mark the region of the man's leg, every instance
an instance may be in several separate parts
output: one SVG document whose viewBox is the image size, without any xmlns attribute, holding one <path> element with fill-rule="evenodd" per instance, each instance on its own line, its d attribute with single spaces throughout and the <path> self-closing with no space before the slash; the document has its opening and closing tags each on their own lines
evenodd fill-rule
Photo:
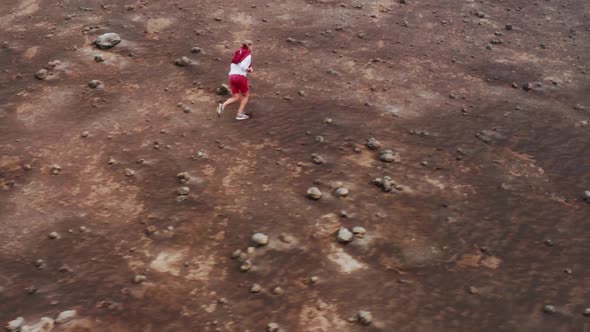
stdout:
<svg viewBox="0 0 590 332">
<path fill-rule="evenodd" d="M 240 115 L 244 113 L 244 110 L 249 98 L 249 97 L 248 93 L 244 93 L 246 94 L 243 94 L 241 100 L 240 99 L 240 104 L 237 115 L 239 116 Z"/>
</svg>

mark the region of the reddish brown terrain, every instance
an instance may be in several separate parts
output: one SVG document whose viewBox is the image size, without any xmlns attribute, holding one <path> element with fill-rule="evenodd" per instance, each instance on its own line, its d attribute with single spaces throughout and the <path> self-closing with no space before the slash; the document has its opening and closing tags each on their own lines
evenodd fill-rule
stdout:
<svg viewBox="0 0 590 332">
<path fill-rule="evenodd" d="M 231 1 L 1 0 L 0 15 L 0 327 L 22 316 L 21 331 L 242 331 L 279 331 L 283 332 L 384 331 L 590 331 L 590 204 L 583 198 L 590 185 L 590 3 L 586 0 L 489 0 Z M 246 37 L 254 41 L 250 120 L 236 122 L 234 105 L 219 119 L 214 112 L 220 85 L 226 82 L 231 54 Z M 93 43 L 100 34 L 119 33 L 122 43 L 101 51 Z M 339 228 L 365 228 L 347 244 L 337 240 Z M 77 310 L 72 320 L 53 324 L 60 311 Z M 250 237 L 259 231 L 269 237 L 267 245 L 257 247 Z M 392 189 L 386 193 L 372 180 L 390 176 Z M 380 161 L 381 149 L 392 149 L 393 162 Z M 322 192 L 319 201 L 305 197 L 310 186 Z M 383 147 L 373 150 L 365 145 L 373 136 Z M 185 56 L 191 64 L 177 67 L 174 61 Z M 358 319 L 359 310 L 368 311 L 373 319 Z M 43 80 L 34 77 L 43 67 L 48 71 Z M 91 79 L 102 82 L 95 89 L 88 86 Z M 188 180 L 176 177 L 187 171 Z M 231 258 L 239 248 L 242 257 Z"/>
</svg>

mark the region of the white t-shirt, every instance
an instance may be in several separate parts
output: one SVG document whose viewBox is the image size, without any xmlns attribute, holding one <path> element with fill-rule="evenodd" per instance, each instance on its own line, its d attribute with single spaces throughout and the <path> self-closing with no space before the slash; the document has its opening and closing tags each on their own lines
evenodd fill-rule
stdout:
<svg viewBox="0 0 590 332">
<path fill-rule="evenodd" d="M 251 55 L 249 55 L 243 60 L 237 64 L 232 63 L 231 62 L 229 75 L 240 75 L 248 77 L 247 76 L 247 69 L 250 67 L 251 63 Z"/>
</svg>

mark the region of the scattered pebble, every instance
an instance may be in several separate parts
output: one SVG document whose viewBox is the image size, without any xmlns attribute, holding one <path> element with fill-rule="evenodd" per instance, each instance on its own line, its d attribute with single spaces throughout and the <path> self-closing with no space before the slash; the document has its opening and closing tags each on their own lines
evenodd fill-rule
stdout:
<svg viewBox="0 0 590 332">
<path fill-rule="evenodd" d="M 113 47 L 121 42 L 121 39 L 119 35 L 115 33 L 106 33 L 99 36 L 98 36 L 94 43 L 98 48 L 103 49 L 108 49 Z"/>
<path fill-rule="evenodd" d="M 202 53 L 202 49 L 199 47 L 195 47 L 191 48 L 191 53 L 198 54 L 198 53 Z"/>
<path fill-rule="evenodd" d="M 353 228 L 352 231 L 357 237 L 362 238 L 366 234 L 366 230 L 365 228 L 360 226 L 357 226 Z"/>
<path fill-rule="evenodd" d="M 140 284 L 147 280 L 147 277 L 143 275 L 135 275 L 133 279 L 133 283 L 136 284 Z"/>
<path fill-rule="evenodd" d="M 189 182 L 190 180 L 190 176 L 188 172 L 182 172 L 177 174 L 177 178 L 181 184 L 184 184 Z"/>
<path fill-rule="evenodd" d="M 319 164 L 317 165 L 323 164 L 325 163 L 325 159 L 321 156 L 318 154 L 315 153 L 310 156 L 312 156 L 312 160 L 314 164 Z"/>
<path fill-rule="evenodd" d="M 55 320 L 55 322 L 59 324 L 63 324 L 68 322 L 75 318 L 77 314 L 77 311 L 75 310 L 68 310 L 60 313 Z"/>
<path fill-rule="evenodd" d="M 590 316 L 590 308 L 586 308 L 583 313 L 584 316 Z"/>
<path fill-rule="evenodd" d="M 374 138 L 369 138 L 366 144 L 369 149 L 374 150 L 378 150 L 382 148 L 382 144 L 377 140 Z"/>
<path fill-rule="evenodd" d="M 307 197 L 313 200 L 318 200 L 322 197 L 322 193 L 321 192 L 317 187 L 312 187 L 307 190 Z"/>
<path fill-rule="evenodd" d="M 273 288 L 272 293 L 276 295 L 280 295 L 284 293 L 284 290 L 280 287 L 276 286 L 278 287 Z"/>
<path fill-rule="evenodd" d="M 57 175 L 61 172 L 62 168 L 59 165 L 55 164 L 51 166 L 51 172 L 53 175 Z"/>
<path fill-rule="evenodd" d="M 468 292 L 471 294 L 477 294 L 479 293 L 479 289 L 474 286 L 470 286 L 468 289 Z"/>
<path fill-rule="evenodd" d="M 185 196 L 189 194 L 190 190 L 190 188 L 185 186 L 181 187 L 179 187 L 176 192 L 178 196 Z"/>
<path fill-rule="evenodd" d="M 266 328 L 267 332 L 275 332 L 279 331 L 279 325 L 276 323 L 269 323 Z"/>
<path fill-rule="evenodd" d="M 399 162 L 400 160 L 399 154 L 390 150 L 382 150 L 380 153 L 379 158 L 381 161 L 389 163 L 392 162 Z"/>
<path fill-rule="evenodd" d="M 348 243 L 352 241 L 354 236 L 354 235 L 351 231 L 344 227 L 341 227 L 338 232 L 337 234 L 337 238 L 339 242 L 344 243 Z"/>
<path fill-rule="evenodd" d="M 8 322 L 6 326 L 6 329 L 9 331 L 20 331 L 21 328 L 24 323 L 24 318 L 20 317 Z"/>
<path fill-rule="evenodd" d="M 329 125 L 333 123 L 333 120 L 330 118 L 325 118 L 323 122 L 324 124 L 328 124 Z"/>
<path fill-rule="evenodd" d="M 103 62 L 106 60 L 100 55 L 96 55 L 94 58 L 94 61 L 98 63 Z"/>
<path fill-rule="evenodd" d="M 552 305 L 546 305 L 543 307 L 543 311 L 546 313 L 551 314 L 556 312 L 556 308 Z"/>
<path fill-rule="evenodd" d="M 251 261 L 249 260 L 245 260 L 241 266 L 240 265 L 240 270 L 244 272 L 249 271 L 252 267 L 253 265 Z"/>
<path fill-rule="evenodd" d="M 251 286 L 250 291 L 252 293 L 259 293 L 262 289 L 262 288 L 258 283 L 257 285 L 256 283 Z"/>
<path fill-rule="evenodd" d="M 83 138 L 86 138 L 91 134 L 87 131 L 83 131 L 85 132 L 82 132 L 80 136 Z"/>
<path fill-rule="evenodd" d="M 36 78 L 40 80 L 45 80 L 47 78 L 48 74 L 48 70 L 46 69 L 42 69 L 38 71 L 37 71 L 35 75 L 35 79 Z"/>
<path fill-rule="evenodd" d="M 101 81 L 97 80 L 92 80 L 88 82 L 88 86 L 91 88 L 97 88 L 102 85 Z"/>
<path fill-rule="evenodd" d="M 585 191 L 583 196 L 583 200 L 588 203 L 590 204 L 590 190 L 586 191 Z"/>
<path fill-rule="evenodd" d="M 52 232 L 48 234 L 48 238 L 51 239 L 59 239 L 62 237 L 56 232 Z"/>
<path fill-rule="evenodd" d="M 228 85 L 226 84 L 221 84 L 217 89 L 217 95 L 220 95 L 225 96 L 230 94 L 230 89 Z"/>
<path fill-rule="evenodd" d="M 135 175 L 135 173 L 132 169 L 126 168 L 124 171 L 124 175 L 128 177 L 131 177 Z"/>
<path fill-rule="evenodd" d="M 335 192 L 334 191 L 336 197 L 340 197 L 339 198 L 348 196 L 349 192 L 349 189 L 345 187 L 340 187 L 336 189 Z"/>
<path fill-rule="evenodd" d="M 188 57 L 184 56 L 183 57 L 175 60 L 175 64 L 180 67 L 184 67 L 189 65 L 191 64 L 191 60 Z"/>
<path fill-rule="evenodd" d="M 373 319 L 373 317 L 371 313 L 367 311 L 361 310 L 357 313 L 357 320 L 361 325 L 366 326 L 370 325 L 372 323 Z"/>
<path fill-rule="evenodd" d="M 252 241 L 253 242 L 260 246 L 263 246 L 268 244 L 269 238 L 268 236 L 262 233 L 255 233 L 252 237 L 251 239 Z"/>
</svg>

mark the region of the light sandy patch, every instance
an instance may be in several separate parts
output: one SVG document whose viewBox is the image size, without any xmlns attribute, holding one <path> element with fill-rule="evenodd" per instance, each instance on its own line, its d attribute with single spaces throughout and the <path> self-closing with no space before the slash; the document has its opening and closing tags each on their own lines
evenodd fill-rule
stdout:
<svg viewBox="0 0 590 332">
<path fill-rule="evenodd" d="M 29 60 L 36 56 L 39 50 L 39 46 L 35 46 L 27 49 L 23 54 L 23 56 L 24 58 Z"/>
<path fill-rule="evenodd" d="M 45 120 L 53 115 L 53 111 L 67 109 L 69 104 L 73 102 L 75 97 L 75 93 L 66 87 L 55 87 L 45 86 L 36 96 L 25 101 L 15 109 L 18 120 L 28 127 L 35 127 L 40 124 L 48 125 L 48 124 Z"/>
<path fill-rule="evenodd" d="M 361 148 L 361 152 L 357 154 L 349 155 L 345 156 L 344 158 L 349 160 L 355 163 L 360 166 L 368 168 L 372 167 L 374 160 L 375 162 L 375 157 L 374 153 L 366 149 Z"/>
<path fill-rule="evenodd" d="M 18 7 L 16 12 L 17 16 L 22 16 L 31 15 L 38 11 L 40 9 L 39 5 L 40 1 L 38 0 L 20 0 L 19 3 L 19 7 Z"/>
<path fill-rule="evenodd" d="M 347 274 L 359 270 L 367 268 L 367 265 L 357 260 L 350 255 L 346 253 L 343 249 L 331 243 L 330 252 L 327 256 L 327 258 L 338 266 L 341 272 Z"/>
<path fill-rule="evenodd" d="M 336 306 L 327 304 L 320 299 L 316 305 L 304 305 L 299 316 L 299 324 L 303 331 L 310 332 L 320 332 L 343 331 L 349 331 L 349 323 L 344 319 L 338 316 Z"/>
<path fill-rule="evenodd" d="M 209 280 L 210 275 L 215 265 L 215 260 L 214 255 L 208 255 L 206 256 L 200 256 L 195 258 L 191 260 L 191 267 L 188 273 L 185 278 L 189 280 L 201 281 L 205 281 Z M 224 269 L 222 274 L 215 277 L 219 278 L 223 278 L 225 274 Z"/>
<path fill-rule="evenodd" d="M 148 20 L 146 24 L 146 29 L 149 34 L 159 33 L 167 28 L 172 25 L 173 21 L 172 19 L 168 18 L 153 18 Z"/>
<path fill-rule="evenodd" d="M 158 255 L 150 264 L 150 268 L 160 272 L 167 273 L 171 274 L 175 276 L 180 276 L 180 267 L 183 260 L 186 254 L 187 250 L 185 248 L 184 250 L 174 251 L 164 251 L 158 254 Z"/>
<path fill-rule="evenodd" d="M 316 222 L 314 226 L 313 236 L 316 238 L 327 238 L 333 236 L 338 230 L 342 225 L 340 222 L 339 217 L 334 213 L 330 213 L 320 217 Z"/>
</svg>

